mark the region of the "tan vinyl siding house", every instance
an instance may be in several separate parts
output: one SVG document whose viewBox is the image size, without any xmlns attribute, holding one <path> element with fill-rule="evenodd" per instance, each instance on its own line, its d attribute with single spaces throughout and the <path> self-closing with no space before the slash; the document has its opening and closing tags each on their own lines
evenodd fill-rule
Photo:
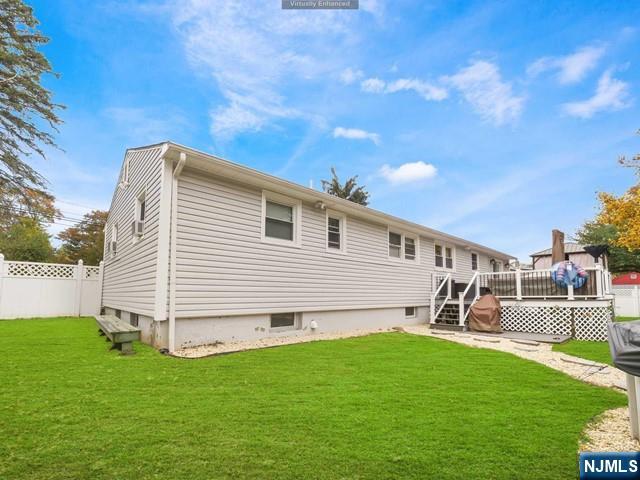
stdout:
<svg viewBox="0 0 640 480">
<path fill-rule="evenodd" d="M 114 259 L 106 251 L 103 305 L 107 310 L 138 321 L 147 342 L 171 350 L 186 346 L 226 341 L 364 328 L 382 328 L 405 324 L 426 322 L 434 275 L 449 271 L 457 281 L 468 281 L 472 275 L 472 253 L 479 271 L 489 271 L 491 259 L 507 264 L 509 255 L 357 205 L 172 143 L 128 151 L 130 183 L 117 189 L 106 228 L 107 238 L 114 224 L 118 224 L 118 251 Z M 144 236 L 137 241 L 132 234 L 136 194 L 145 187 L 149 204 Z M 438 268 L 435 260 L 436 243 L 452 252 L 452 269 Z"/>
</svg>

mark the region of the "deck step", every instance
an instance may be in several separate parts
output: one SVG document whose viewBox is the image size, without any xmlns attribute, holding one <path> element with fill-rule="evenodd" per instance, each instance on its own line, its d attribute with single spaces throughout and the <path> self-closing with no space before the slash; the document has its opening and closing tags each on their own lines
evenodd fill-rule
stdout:
<svg viewBox="0 0 640 480">
<path fill-rule="evenodd" d="M 456 324 L 437 323 L 435 324 L 430 324 L 430 329 L 435 330 L 456 331 L 464 331 L 466 327 Z"/>
</svg>

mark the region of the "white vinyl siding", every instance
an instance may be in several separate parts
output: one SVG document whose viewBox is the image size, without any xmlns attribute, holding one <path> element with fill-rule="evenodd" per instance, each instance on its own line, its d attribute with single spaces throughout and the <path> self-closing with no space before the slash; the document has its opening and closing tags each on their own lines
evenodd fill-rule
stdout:
<svg viewBox="0 0 640 480">
<path fill-rule="evenodd" d="M 327 251 L 326 212 L 312 204 L 301 204 L 301 248 L 294 249 L 286 245 L 261 242 L 262 194 L 260 190 L 239 185 L 186 168 L 179 180 L 178 194 L 177 269 L 177 315 L 191 317 L 270 311 L 297 312 L 312 310 L 383 306 L 427 305 L 431 283 L 433 241 L 421 237 L 416 243 L 424 262 L 390 262 L 388 255 L 388 230 L 386 225 L 374 224 L 350 217 L 345 235 L 348 255 L 334 255 Z"/>
<path fill-rule="evenodd" d="M 161 146 L 129 151 L 124 162 L 122 178 L 127 177 L 128 183 L 117 188 L 115 192 L 105 230 L 105 244 L 108 248 L 115 225 L 117 225 L 117 255 L 112 258 L 106 251 L 104 268 L 103 301 L 104 306 L 148 316 L 154 315 L 156 265 L 158 242 L 158 226 L 160 187 L 162 164 L 160 157 Z M 145 191 L 144 199 L 145 235 L 134 245 L 131 224 L 139 213 L 137 199 L 142 191 Z"/>
</svg>

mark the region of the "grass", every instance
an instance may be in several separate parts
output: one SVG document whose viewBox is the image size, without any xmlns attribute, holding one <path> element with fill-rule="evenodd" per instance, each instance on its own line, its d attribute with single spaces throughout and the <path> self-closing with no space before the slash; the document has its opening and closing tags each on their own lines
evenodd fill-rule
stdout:
<svg viewBox="0 0 640 480">
<path fill-rule="evenodd" d="M 108 348 L 90 319 L 0 321 L 0 432 L 0 478 L 22 479 L 268 478 L 334 478 L 544 479 L 575 478 L 577 473 L 576 447 L 585 423 L 605 410 L 625 405 L 625 397 L 617 392 L 585 384 L 546 367 L 501 352 L 471 348 L 441 340 L 398 333 L 295 345 L 195 360 L 169 358 L 142 344 L 135 344 L 136 355 L 124 358 Z"/>
<path fill-rule="evenodd" d="M 585 341 L 577 340 L 571 340 L 562 344 L 553 345 L 552 350 L 560 352 L 605 364 L 613 365 L 612 363 L 609 346 L 608 342 Z M 617 322 L 640 320 L 636 317 L 629 317 L 617 316 L 615 320 Z"/>
</svg>

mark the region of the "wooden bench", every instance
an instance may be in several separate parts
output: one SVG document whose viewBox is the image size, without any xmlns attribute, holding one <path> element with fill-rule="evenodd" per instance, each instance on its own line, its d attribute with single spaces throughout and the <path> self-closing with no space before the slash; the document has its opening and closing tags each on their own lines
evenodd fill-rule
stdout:
<svg viewBox="0 0 640 480">
<path fill-rule="evenodd" d="M 133 354 L 132 342 L 140 339 L 140 330 L 137 328 L 125 322 L 113 315 L 96 315 L 95 318 L 99 328 L 99 334 L 104 336 L 113 343 L 112 349 L 116 348 L 120 350 L 122 355 L 126 355 Z"/>
</svg>

